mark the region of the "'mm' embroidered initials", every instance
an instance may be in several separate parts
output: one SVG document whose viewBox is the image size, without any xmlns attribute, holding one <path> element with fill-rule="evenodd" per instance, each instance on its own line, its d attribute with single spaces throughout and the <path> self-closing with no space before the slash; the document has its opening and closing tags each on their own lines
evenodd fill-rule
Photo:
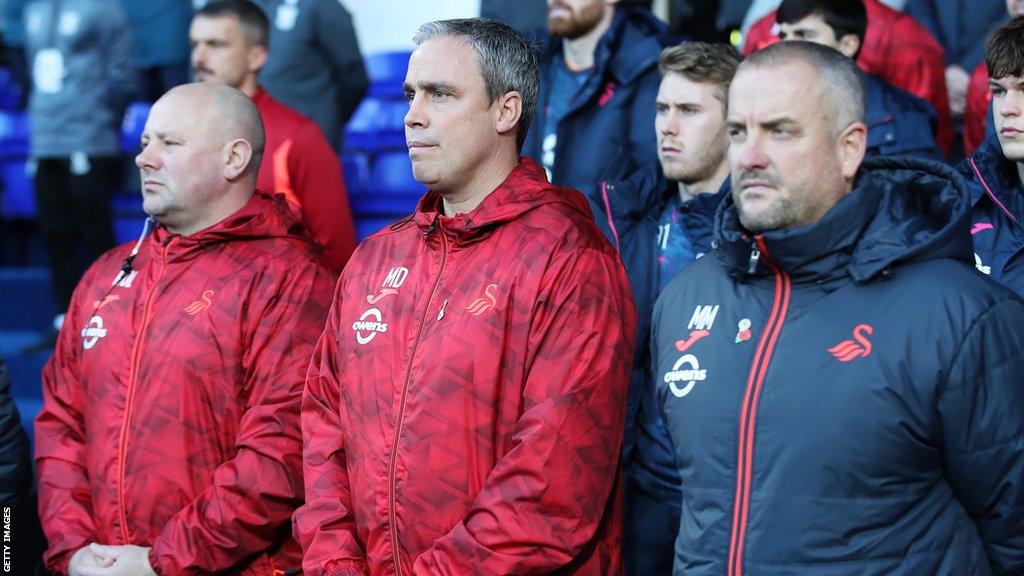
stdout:
<svg viewBox="0 0 1024 576">
<path fill-rule="evenodd" d="M 719 310 L 719 305 L 713 306 L 697 306 L 690 320 L 687 328 L 690 330 L 710 330 L 713 325 L 717 314 Z"/>
</svg>

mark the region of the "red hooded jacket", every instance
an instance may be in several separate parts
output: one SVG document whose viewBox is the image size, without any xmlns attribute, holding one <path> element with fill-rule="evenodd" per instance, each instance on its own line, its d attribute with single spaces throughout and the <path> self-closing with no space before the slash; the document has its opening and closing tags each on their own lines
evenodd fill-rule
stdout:
<svg viewBox="0 0 1024 576">
<path fill-rule="evenodd" d="M 46 567 L 64 575 L 72 553 L 89 542 L 151 546 L 150 561 L 156 571 L 166 575 L 222 573 L 269 575 L 300 564 L 298 545 L 289 538 L 289 517 L 302 500 L 299 411 L 305 371 L 326 317 L 334 283 L 332 273 L 311 254 L 312 241 L 302 234 L 298 216 L 282 199 L 256 195 L 246 206 L 220 223 L 185 238 L 158 227 L 146 237 L 128 275 L 121 276 L 120 269 L 132 246 L 124 245 L 107 252 L 90 268 L 76 289 L 54 355 L 43 371 L 44 406 L 36 422 L 41 521 L 50 546 L 45 555 Z"/>
<path fill-rule="evenodd" d="M 986 135 L 986 124 L 989 120 L 988 115 L 992 95 L 989 86 L 989 78 L 986 64 L 982 61 L 971 74 L 966 100 L 963 131 L 964 151 L 966 155 L 970 155 L 980 146 Z"/>
<path fill-rule="evenodd" d="M 339 158 L 317 125 L 294 110 L 271 97 L 261 86 L 252 97 L 266 128 L 265 152 L 258 175 L 257 188 L 268 193 L 280 193 L 301 210 L 303 220 L 312 236 L 323 245 L 325 259 L 332 269 L 339 273 L 356 247 L 356 235 Z"/>
<path fill-rule="evenodd" d="M 427 193 L 413 218 L 369 237 L 360 245 L 340 280 L 328 324 L 315 353 L 303 402 L 304 467 L 307 502 L 295 515 L 296 534 L 303 546 L 306 575 L 564 574 L 601 576 L 621 573 L 621 446 L 635 322 L 628 280 L 617 254 L 600 233 L 581 193 L 548 184 L 542 168 L 525 157 L 507 179 L 470 213 L 445 218 L 437 193 Z"/>
<path fill-rule="evenodd" d="M 941 45 L 931 35 L 928 30 L 911 16 L 892 9 L 878 0 L 864 0 L 869 24 L 856 62 L 865 73 L 878 75 L 893 85 L 929 102 L 936 110 L 938 117 L 936 139 L 944 153 L 948 151 L 954 137 L 954 132 L 949 109 L 948 95 L 945 78 L 945 56 Z M 773 11 L 758 21 L 751 27 L 745 40 L 743 52 L 745 56 L 778 40 L 774 27 L 777 13 Z"/>
</svg>

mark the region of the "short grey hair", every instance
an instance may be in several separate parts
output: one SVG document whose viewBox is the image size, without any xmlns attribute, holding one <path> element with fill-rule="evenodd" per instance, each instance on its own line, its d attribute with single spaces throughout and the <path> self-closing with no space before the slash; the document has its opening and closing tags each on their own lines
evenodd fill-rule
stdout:
<svg viewBox="0 0 1024 576">
<path fill-rule="evenodd" d="M 835 109 L 836 136 L 853 123 L 865 121 L 866 97 L 866 85 L 863 72 L 859 69 L 854 60 L 829 47 L 806 41 L 786 41 L 776 43 L 752 53 L 741 64 L 739 70 L 754 67 L 773 67 L 796 63 L 806 64 L 819 73 L 823 91 Z"/>
<path fill-rule="evenodd" d="M 517 128 L 516 139 L 517 149 L 521 150 L 536 112 L 540 78 L 537 49 L 521 34 L 503 22 L 482 18 L 435 20 L 420 26 L 412 40 L 418 46 L 430 39 L 441 37 L 455 38 L 468 42 L 477 52 L 481 72 L 490 104 L 509 92 L 519 92 L 522 103 L 521 115 Z"/>
</svg>

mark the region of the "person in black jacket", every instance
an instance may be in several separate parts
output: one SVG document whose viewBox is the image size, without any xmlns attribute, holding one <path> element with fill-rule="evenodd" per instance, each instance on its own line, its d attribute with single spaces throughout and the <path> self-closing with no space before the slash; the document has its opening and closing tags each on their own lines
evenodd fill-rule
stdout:
<svg viewBox="0 0 1024 576">
<path fill-rule="evenodd" d="M 974 154 L 964 160 L 958 168 L 971 184 L 972 220 L 971 230 L 977 268 L 1019 294 L 1024 295 L 1024 183 L 1024 85 L 1024 16 L 1014 19 L 993 33 L 989 40 L 986 62 L 990 75 L 989 83 L 993 97 L 991 117 L 997 133 L 987 138 Z"/>
<path fill-rule="evenodd" d="M 683 508 L 674 569 L 678 575 L 777 576 L 788 574 L 891 576 L 1015 575 L 1024 573 L 1024 354 L 1024 300 L 974 270 L 969 233 L 969 200 L 964 180 L 948 167 L 927 160 L 878 158 L 863 162 L 867 138 L 863 107 L 863 80 L 853 61 L 830 49 L 809 42 L 782 42 L 752 54 L 740 67 L 730 87 L 727 124 L 731 141 L 728 153 L 733 190 L 716 214 L 716 249 L 684 270 L 658 299 L 653 320 L 652 351 L 657 390 L 681 476 Z"/>
<path fill-rule="evenodd" d="M 32 471 L 29 455 L 29 446 L 27 434 L 22 426 L 18 410 L 10 391 L 10 381 L 5 361 L 0 357 L 0 506 L 12 506 L 20 501 L 27 495 L 31 485 Z"/>
<path fill-rule="evenodd" d="M 43 540 L 35 510 L 36 500 L 35 493 L 32 489 L 33 470 L 31 465 L 29 440 L 20 418 L 19 412 L 11 393 L 11 383 L 6 363 L 0 357 L 0 519 L 9 531 L 10 539 L 3 542 L 10 552 L 2 556 L 5 562 L 0 562 L 0 573 L 31 574 L 41 556 Z"/>
<path fill-rule="evenodd" d="M 551 37 L 545 47 L 541 62 L 541 90 L 537 111 L 522 152 L 543 165 L 551 182 L 588 193 L 594 190 L 602 179 L 620 178 L 657 159 L 652 107 L 660 82 L 657 65 L 666 28 L 647 8 L 636 3 L 604 0 L 559 0 L 549 2 L 548 27 Z"/>
<path fill-rule="evenodd" d="M 682 269 L 711 249 L 713 215 L 722 198 L 728 195 L 727 135 L 725 128 L 726 100 L 729 84 L 742 57 L 726 44 L 687 43 L 664 49 L 658 62 L 662 78 L 654 106 L 659 162 L 645 166 L 623 181 L 600 183 L 600 202 L 591 202 L 596 221 L 620 253 L 629 276 L 638 313 L 638 327 L 623 453 L 626 476 L 626 515 L 622 546 L 627 575 L 667 574 L 671 571 L 674 541 L 680 517 L 680 487 L 674 457 L 653 392 L 649 348 L 650 320 L 656 296 Z"/>
<path fill-rule="evenodd" d="M 937 114 L 931 104 L 890 84 L 880 76 L 868 74 L 866 78 L 866 112 L 865 122 L 868 127 L 867 156 L 894 155 L 912 155 L 942 161 L 942 154 L 934 137 Z M 829 46 L 855 61 L 862 46 L 868 23 L 867 11 L 862 0 L 783 0 L 778 10 L 776 19 L 779 27 L 779 37 L 783 40 L 806 40 Z"/>
</svg>

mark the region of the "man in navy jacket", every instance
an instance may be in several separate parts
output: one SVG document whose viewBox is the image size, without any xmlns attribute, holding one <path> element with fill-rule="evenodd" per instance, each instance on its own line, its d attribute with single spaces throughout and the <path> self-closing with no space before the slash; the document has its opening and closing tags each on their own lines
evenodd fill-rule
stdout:
<svg viewBox="0 0 1024 576">
<path fill-rule="evenodd" d="M 1024 184 L 1024 85 L 1024 17 L 1017 17 L 993 33 L 989 42 L 986 62 L 990 75 L 989 85 L 992 92 L 992 119 L 997 134 L 986 139 L 976 152 L 961 163 L 959 170 L 971 183 L 972 222 L 971 231 L 978 269 L 1024 296 Z"/>
<path fill-rule="evenodd" d="M 647 8 L 630 3 L 607 0 L 555 1 L 549 4 L 548 26 L 551 36 L 541 60 L 541 90 L 537 112 L 522 152 L 543 165 L 551 182 L 591 193 L 602 179 L 623 177 L 647 163 L 656 161 L 653 104 L 660 82 L 657 65 L 666 28 Z"/>
<path fill-rule="evenodd" d="M 680 518 L 680 490 L 674 455 L 653 393 L 650 357 L 650 321 L 656 296 L 684 268 L 711 250 L 713 216 L 722 198 L 728 195 L 727 135 L 725 128 L 726 101 L 729 84 L 742 57 L 726 44 L 686 43 L 664 49 L 658 62 L 662 80 L 654 105 L 659 162 L 649 164 L 621 181 L 603 181 L 598 191 L 600 202 L 590 201 L 598 224 L 618 250 L 627 269 L 638 311 L 638 328 L 623 452 L 626 475 L 626 514 L 623 549 L 627 575 L 665 575 L 671 571 L 675 536 Z"/>
<path fill-rule="evenodd" d="M 739 68 L 729 92 L 729 158 L 733 191 L 716 213 L 716 249 L 684 270 L 663 293 L 655 307 L 652 349 L 658 395 L 675 452 L 682 484 L 682 519 L 676 545 L 675 573 L 777 576 L 782 574 L 947 576 L 1024 573 L 1024 390 L 1019 376 L 1024 370 L 1024 301 L 974 269 L 968 228 L 969 200 L 963 179 L 938 163 L 914 159 L 862 161 L 866 146 L 862 78 L 851 59 L 811 42 L 782 42 L 751 55 Z"/>
</svg>

